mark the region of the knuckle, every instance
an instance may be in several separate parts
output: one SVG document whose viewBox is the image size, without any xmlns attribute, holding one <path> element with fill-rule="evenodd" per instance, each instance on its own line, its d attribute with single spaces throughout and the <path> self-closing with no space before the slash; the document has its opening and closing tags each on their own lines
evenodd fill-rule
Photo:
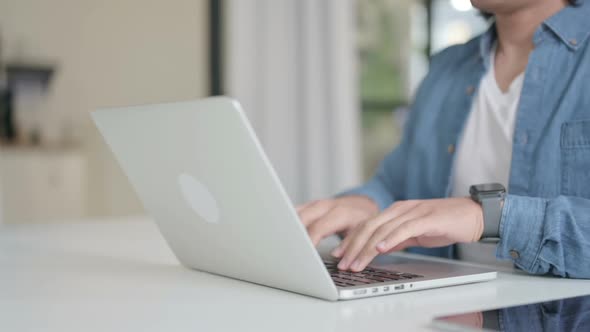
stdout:
<svg viewBox="0 0 590 332">
<path fill-rule="evenodd" d="M 370 216 L 364 211 L 356 209 L 347 209 L 345 212 L 348 220 L 354 222 L 360 222 L 368 220 Z"/>
<path fill-rule="evenodd" d="M 416 227 L 419 221 L 415 221 L 417 222 L 409 222 L 400 227 L 400 230 L 399 235 L 405 237 L 407 237 L 411 235 Z"/>
<path fill-rule="evenodd" d="M 410 224 L 413 224 L 409 226 L 411 226 L 415 229 L 416 228 L 421 228 L 428 227 L 432 224 L 431 220 L 432 220 L 430 217 L 431 213 L 426 213 L 421 217 L 416 219 Z"/>
<path fill-rule="evenodd" d="M 427 213 L 427 208 L 423 207 L 425 206 L 417 205 L 419 206 L 414 207 L 413 211 L 415 214 L 416 215 L 423 215 Z"/>
<path fill-rule="evenodd" d="M 336 203 L 335 199 L 327 198 L 329 199 L 325 199 L 321 200 L 322 204 L 326 205 L 327 206 L 334 206 Z"/>
<path fill-rule="evenodd" d="M 356 226 L 358 227 L 351 228 L 348 233 L 344 240 L 345 243 L 349 243 L 352 239 L 356 237 L 359 231 L 360 226 Z"/>
<path fill-rule="evenodd" d="M 308 206 L 311 207 L 313 207 L 318 205 L 323 201 L 321 200 L 314 200 L 310 201 Z"/>
<path fill-rule="evenodd" d="M 405 206 L 406 202 L 407 201 L 396 201 L 386 209 L 386 212 L 391 212 L 395 210 L 397 210 Z"/>
<path fill-rule="evenodd" d="M 402 225 L 387 235 L 386 240 L 388 244 L 389 244 L 394 241 L 395 241 L 395 239 L 401 236 L 405 233 L 405 229 L 408 227 L 406 225 Z"/>
<path fill-rule="evenodd" d="M 375 232 L 373 231 L 379 226 L 374 222 L 376 221 L 372 220 L 361 224 L 363 225 L 359 227 L 359 231 L 358 234 L 359 236 L 363 235 L 364 236 L 368 234 Z"/>
<path fill-rule="evenodd" d="M 381 218 L 376 218 L 368 221 L 364 224 L 366 232 L 373 233 L 377 231 L 383 226 L 388 224 L 388 220 L 385 220 Z"/>
<path fill-rule="evenodd" d="M 407 210 L 414 207 L 418 204 L 418 200 L 404 200 L 402 201 L 398 201 L 393 203 L 387 210 L 388 213 L 396 212 L 400 210 Z"/>
<path fill-rule="evenodd" d="M 331 214 L 335 217 L 338 218 L 343 218 L 349 215 L 348 210 L 345 206 L 340 205 L 336 205 L 332 210 L 330 213 Z"/>
<path fill-rule="evenodd" d="M 316 222 L 317 223 L 311 224 L 313 225 L 308 226 L 308 233 L 313 236 L 314 236 L 321 233 L 323 228 L 320 224 Z"/>
<path fill-rule="evenodd" d="M 366 244 L 361 252 L 360 256 L 363 257 L 368 257 L 374 255 L 375 251 L 374 248 L 367 243 L 367 246 Z"/>
<path fill-rule="evenodd" d="M 426 214 L 431 212 L 432 208 L 432 207 L 427 204 L 419 203 L 414 207 L 414 210 L 420 214 Z"/>
<path fill-rule="evenodd" d="M 400 207 L 405 205 L 409 201 L 405 200 L 402 200 L 394 202 L 391 206 L 394 207 Z"/>
<path fill-rule="evenodd" d="M 358 260 L 369 262 L 376 256 L 376 252 L 373 251 L 369 249 L 367 249 L 361 253 L 358 258 L 360 259 Z"/>
<path fill-rule="evenodd" d="M 405 207 L 415 205 L 417 201 L 415 200 L 406 200 L 402 201 L 399 201 L 399 203 L 401 207 Z"/>
<path fill-rule="evenodd" d="M 361 246 L 361 244 L 364 242 L 357 236 L 353 238 L 352 238 L 348 244 L 348 247 L 349 251 L 353 252 L 357 252 Z"/>
<path fill-rule="evenodd" d="M 327 209 L 331 207 L 332 203 L 330 199 L 324 199 L 322 200 L 318 200 L 313 203 L 313 206 L 320 209 Z"/>
<path fill-rule="evenodd" d="M 377 228 L 375 231 L 376 234 L 381 234 L 388 233 L 390 230 L 392 226 L 391 227 L 390 223 L 385 223 L 381 225 L 377 227 Z"/>
</svg>

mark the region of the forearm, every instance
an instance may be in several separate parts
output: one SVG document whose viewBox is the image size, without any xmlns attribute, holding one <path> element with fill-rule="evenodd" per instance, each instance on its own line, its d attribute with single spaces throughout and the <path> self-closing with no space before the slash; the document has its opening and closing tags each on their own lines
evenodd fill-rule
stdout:
<svg viewBox="0 0 590 332">
<path fill-rule="evenodd" d="M 391 205 L 394 201 L 394 197 L 390 189 L 386 185 L 386 184 L 377 177 L 375 177 L 363 185 L 346 192 L 340 194 L 337 196 L 347 196 L 356 195 L 368 197 L 370 199 L 377 205 L 380 211 L 384 210 L 387 206 Z"/>
<path fill-rule="evenodd" d="M 532 274 L 551 274 L 564 277 L 577 278 L 590 278 L 590 264 L 584 264 L 590 257 L 590 200 L 581 198 L 561 196 L 551 199 L 538 198 L 508 195 L 505 202 L 500 228 L 500 240 L 496 254 L 499 259 L 511 260 L 520 268 Z"/>
</svg>

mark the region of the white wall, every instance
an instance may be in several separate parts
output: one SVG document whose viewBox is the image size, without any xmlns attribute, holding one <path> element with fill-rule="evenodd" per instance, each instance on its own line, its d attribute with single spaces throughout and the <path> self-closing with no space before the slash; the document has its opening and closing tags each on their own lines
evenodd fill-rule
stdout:
<svg viewBox="0 0 590 332">
<path fill-rule="evenodd" d="M 207 66 L 207 0 L 201 0 L 17 0 L 0 0 L 0 29 L 3 40 L 3 58 L 40 58 L 54 60 L 59 66 L 44 113 L 52 115 L 47 119 L 66 132 L 69 140 L 81 145 L 89 160 L 88 199 L 87 214 L 92 215 L 117 215 L 138 213 L 142 210 L 132 190 L 90 121 L 89 111 L 104 106 L 138 104 L 187 99 L 204 96 L 207 92 L 208 75 Z"/>
</svg>

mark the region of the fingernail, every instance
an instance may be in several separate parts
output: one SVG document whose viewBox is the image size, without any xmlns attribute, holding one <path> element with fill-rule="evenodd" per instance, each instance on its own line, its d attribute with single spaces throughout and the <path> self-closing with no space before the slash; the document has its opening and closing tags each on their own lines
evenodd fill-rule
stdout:
<svg viewBox="0 0 590 332">
<path fill-rule="evenodd" d="M 345 260 L 341 260 L 338 265 L 338 267 L 340 270 L 344 270 L 346 269 L 348 264 L 347 263 Z"/>
<path fill-rule="evenodd" d="M 381 251 L 387 250 L 386 249 L 386 245 L 385 241 L 380 242 L 377 246 L 377 249 Z"/>
<path fill-rule="evenodd" d="M 350 267 L 350 269 L 356 271 L 360 270 L 360 265 L 361 265 L 359 260 L 358 260 L 354 262 L 353 263 Z"/>
<path fill-rule="evenodd" d="M 334 249 L 331 253 L 331 254 L 333 257 L 337 257 L 337 258 L 341 256 L 342 252 L 342 248 L 340 247 L 338 247 Z"/>
</svg>

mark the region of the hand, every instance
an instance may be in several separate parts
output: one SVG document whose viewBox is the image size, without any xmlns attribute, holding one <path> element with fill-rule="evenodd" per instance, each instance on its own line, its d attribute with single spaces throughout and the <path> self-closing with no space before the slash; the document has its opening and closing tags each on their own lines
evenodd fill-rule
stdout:
<svg viewBox="0 0 590 332">
<path fill-rule="evenodd" d="M 332 253 L 333 257 L 341 258 L 338 268 L 342 270 L 362 271 L 377 254 L 402 250 L 408 247 L 416 246 L 427 247 L 440 247 L 460 242 L 465 243 L 478 241 L 481 237 L 483 232 L 483 211 L 480 205 L 469 198 L 448 198 L 440 199 L 405 201 L 396 202 L 377 217 L 364 223 L 352 231 Z"/>
<path fill-rule="evenodd" d="M 458 315 L 447 317 L 442 318 L 441 320 L 450 323 L 464 327 L 471 327 L 479 329 L 483 328 L 484 323 L 483 312 L 476 312 L 474 313 L 470 313 Z"/>
<path fill-rule="evenodd" d="M 338 198 L 313 201 L 298 207 L 297 212 L 302 222 L 306 227 L 309 235 L 315 247 L 324 238 L 340 232 L 347 232 L 354 228 L 359 224 L 377 215 L 379 208 L 369 197 L 358 196 L 345 196 Z"/>
</svg>

